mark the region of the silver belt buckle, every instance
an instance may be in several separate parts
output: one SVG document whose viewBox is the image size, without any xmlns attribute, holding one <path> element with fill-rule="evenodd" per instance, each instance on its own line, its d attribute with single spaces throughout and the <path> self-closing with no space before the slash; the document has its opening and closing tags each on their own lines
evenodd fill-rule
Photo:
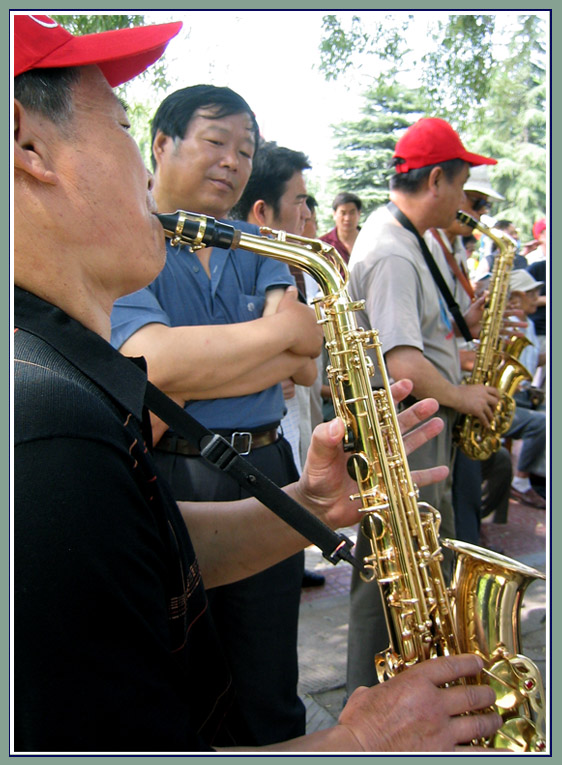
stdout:
<svg viewBox="0 0 562 765">
<path fill-rule="evenodd" d="M 252 445 L 252 434 L 249 432 L 233 432 L 231 436 L 230 443 L 233 448 L 242 456 L 246 456 L 250 453 Z M 239 448 L 238 443 L 239 439 L 244 444 L 244 448 Z"/>
</svg>

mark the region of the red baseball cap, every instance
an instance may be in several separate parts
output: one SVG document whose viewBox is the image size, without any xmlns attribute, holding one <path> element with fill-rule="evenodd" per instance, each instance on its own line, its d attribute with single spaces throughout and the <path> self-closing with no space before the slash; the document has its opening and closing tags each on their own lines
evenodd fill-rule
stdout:
<svg viewBox="0 0 562 765">
<path fill-rule="evenodd" d="M 422 118 L 408 129 L 397 143 L 393 157 L 404 161 L 394 166 L 397 173 L 402 173 L 454 159 L 461 159 L 473 166 L 486 164 L 491 165 L 496 164 L 497 160 L 468 152 L 464 147 L 457 133 L 446 120 L 438 118 Z"/>
<path fill-rule="evenodd" d="M 534 239 L 537 240 L 541 233 L 546 230 L 546 219 L 542 218 L 535 222 L 532 230 Z"/>
<path fill-rule="evenodd" d="M 98 65 L 110 85 L 114 87 L 131 79 L 146 69 L 162 55 L 170 39 L 179 32 L 183 22 L 127 28 L 79 36 L 73 35 L 48 16 L 14 14 L 14 76 L 33 69 Z"/>
</svg>

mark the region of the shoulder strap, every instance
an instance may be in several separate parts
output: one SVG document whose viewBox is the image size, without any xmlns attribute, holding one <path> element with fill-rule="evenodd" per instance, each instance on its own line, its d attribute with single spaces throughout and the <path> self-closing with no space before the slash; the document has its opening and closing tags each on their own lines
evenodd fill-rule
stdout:
<svg viewBox="0 0 562 765">
<path fill-rule="evenodd" d="M 444 242 L 439 232 L 435 228 L 431 228 L 430 231 L 434 238 L 439 244 L 450 267 L 455 277 L 471 300 L 474 300 L 474 292 L 465 272 L 454 256 L 453 252 L 450 251 Z"/>
<path fill-rule="evenodd" d="M 222 437 L 209 430 L 148 381 L 144 404 L 153 412 L 200 451 L 202 457 L 234 478 L 237 482 L 289 525 L 322 550 L 323 556 L 333 564 L 343 559 L 361 570 L 361 565 L 350 552 L 353 544 L 345 535 L 335 532 L 305 508 L 300 505 L 246 460 Z"/>
<path fill-rule="evenodd" d="M 454 299 L 425 241 L 411 222 L 393 202 L 389 202 L 387 208 L 391 213 L 401 224 L 405 228 L 415 235 L 418 240 L 423 256 L 436 284 L 444 298 L 447 304 L 448 308 L 464 338 L 470 342 L 473 338 L 458 305 Z"/>
</svg>

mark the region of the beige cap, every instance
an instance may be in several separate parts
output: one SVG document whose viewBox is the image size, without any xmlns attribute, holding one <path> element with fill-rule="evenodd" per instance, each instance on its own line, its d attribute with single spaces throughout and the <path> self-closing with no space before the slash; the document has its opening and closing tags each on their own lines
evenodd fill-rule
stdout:
<svg viewBox="0 0 562 765">
<path fill-rule="evenodd" d="M 526 292 L 543 285 L 544 282 L 535 280 L 533 276 L 525 269 L 516 269 L 511 272 L 509 284 L 510 292 L 516 291 L 521 292 Z"/>
<path fill-rule="evenodd" d="M 502 195 L 495 191 L 491 186 L 488 174 L 488 169 L 486 165 L 481 165 L 479 166 L 471 167 L 469 177 L 464 185 L 464 191 L 472 191 L 487 195 L 491 199 L 501 201 L 505 199 Z"/>
</svg>

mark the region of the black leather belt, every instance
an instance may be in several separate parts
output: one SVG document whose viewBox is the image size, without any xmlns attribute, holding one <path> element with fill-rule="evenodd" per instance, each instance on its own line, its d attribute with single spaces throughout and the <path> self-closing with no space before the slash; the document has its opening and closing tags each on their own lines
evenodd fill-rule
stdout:
<svg viewBox="0 0 562 765">
<path fill-rule="evenodd" d="M 224 433 L 226 432 L 216 431 L 220 436 L 221 434 L 240 455 L 247 455 L 253 450 L 275 443 L 280 438 L 277 426 L 264 431 L 255 432 L 239 431 Z M 196 456 L 200 455 L 200 451 L 185 439 L 174 435 L 165 434 L 155 445 L 156 450 L 187 456 Z"/>
</svg>

